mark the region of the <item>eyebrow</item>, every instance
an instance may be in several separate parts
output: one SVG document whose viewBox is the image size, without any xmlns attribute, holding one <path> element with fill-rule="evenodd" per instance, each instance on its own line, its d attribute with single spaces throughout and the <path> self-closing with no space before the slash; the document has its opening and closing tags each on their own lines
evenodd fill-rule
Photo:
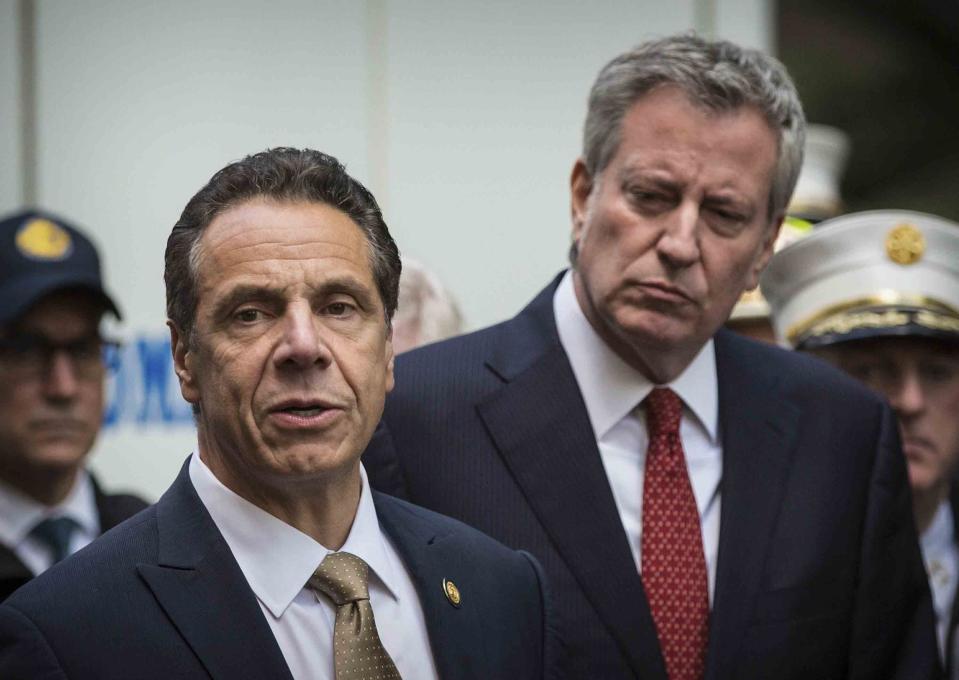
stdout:
<svg viewBox="0 0 959 680">
<path fill-rule="evenodd" d="M 244 302 L 252 300 L 264 301 L 273 304 L 283 304 L 283 296 L 279 291 L 262 286 L 247 284 L 238 284 L 216 302 L 213 309 L 213 317 L 219 319 L 229 314 L 235 307 Z"/>
<path fill-rule="evenodd" d="M 286 298 L 280 290 L 261 285 L 249 284 L 238 284 L 215 303 L 213 310 L 214 318 L 219 319 L 229 314 L 241 303 L 256 300 L 280 307 L 286 305 Z M 369 289 L 353 277 L 341 276 L 326 280 L 316 289 L 314 297 L 323 297 L 335 294 L 346 294 L 354 298 L 361 307 L 366 310 L 371 310 L 375 305 L 374 297 Z"/>
<path fill-rule="evenodd" d="M 354 298 L 362 308 L 369 310 L 375 307 L 375 300 L 378 295 L 374 295 L 369 288 L 353 277 L 349 276 L 341 276 L 332 278 L 323 282 L 318 291 L 321 296 L 340 293 L 349 295 Z"/>
<path fill-rule="evenodd" d="M 751 200 L 745 197 L 741 197 L 718 194 L 708 194 L 703 202 L 708 205 L 727 208 L 734 208 L 741 211 L 752 213 L 755 209 Z"/>
<path fill-rule="evenodd" d="M 620 170 L 619 176 L 621 182 L 635 182 L 662 190 L 675 191 L 683 187 L 684 182 L 658 169 L 651 169 L 636 165 L 627 165 Z M 732 187 L 723 187 L 717 192 L 710 192 L 705 196 L 704 201 L 719 205 L 736 205 L 748 210 L 753 208 L 752 201 L 748 197 L 742 196 L 740 190 Z"/>
</svg>

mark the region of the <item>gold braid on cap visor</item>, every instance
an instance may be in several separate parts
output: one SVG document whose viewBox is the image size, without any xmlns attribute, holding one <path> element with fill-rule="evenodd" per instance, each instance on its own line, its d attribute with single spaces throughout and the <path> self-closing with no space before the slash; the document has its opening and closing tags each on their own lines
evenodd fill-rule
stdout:
<svg viewBox="0 0 959 680">
<path fill-rule="evenodd" d="M 959 311 L 949 305 L 928 297 L 898 293 L 893 291 L 884 291 L 876 295 L 836 304 L 788 328 L 785 335 L 791 346 L 797 347 L 810 338 L 831 334 L 843 335 L 863 328 L 892 328 L 915 324 L 937 331 L 959 333 Z"/>
</svg>

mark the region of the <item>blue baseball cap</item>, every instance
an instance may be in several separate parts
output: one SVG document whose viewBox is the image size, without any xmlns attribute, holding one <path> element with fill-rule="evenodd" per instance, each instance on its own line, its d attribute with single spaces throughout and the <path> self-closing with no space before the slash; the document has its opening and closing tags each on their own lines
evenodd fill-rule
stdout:
<svg viewBox="0 0 959 680">
<path fill-rule="evenodd" d="M 41 298 L 51 293 L 65 289 L 86 289 L 101 301 L 105 309 L 120 319 L 121 315 L 117 306 L 103 288 L 99 257 L 93 243 L 74 226 L 60 218 L 44 212 L 28 210 L 0 219 L 0 324 L 6 324 L 17 319 Z"/>
</svg>

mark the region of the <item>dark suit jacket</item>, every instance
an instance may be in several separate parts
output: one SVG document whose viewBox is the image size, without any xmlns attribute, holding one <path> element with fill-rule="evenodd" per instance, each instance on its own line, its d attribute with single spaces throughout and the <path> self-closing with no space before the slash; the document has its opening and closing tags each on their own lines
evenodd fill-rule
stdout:
<svg viewBox="0 0 959 680">
<path fill-rule="evenodd" d="M 197 496 L 186 467 L 159 502 L 32 581 L 0 606 L 0 677 L 9 680 L 42 678 L 167 680 L 171 678 L 268 679 L 291 677 L 271 630 L 232 553 Z M 547 608 L 539 566 L 529 555 L 508 549 L 463 524 L 375 492 L 374 500 L 381 525 L 393 542 L 409 570 L 419 594 L 439 675 L 444 679 L 541 678 L 551 649 L 547 625 Z M 459 587 L 462 599 L 458 609 L 445 598 L 442 583 L 446 577 Z"/>
<path fill-rule="evenodd" d="M 931 601 L 919 552 L 896 425 L 888 407 L 866 389 L 815 359 L 790 353 L 721 330 L 715 338 L 723 460 L 721 521 L 715 595 L 711 615 L 706 678 L 806 679 L 847 678 L 924 678 L 936 676 L 936 657 Z M 556 331 L 551 299 L 558 279 L 512 321 L 399 356 L 396 362 L 396 386 L 364 461 L 375 487 L 465 521 L 511 546 L 528 549 L 542 562 L 550 582 L 567 647 L 572 678 L 636 678 L 666 680 L 665 669 L 643 587 L 628 545 L 579 389 Z"/>
<path fill-rule="evenodd" d="M 112 495 L 104 494 L 94 478 L 93 482 L 96 506 L 98 511 L 101 530 L 105 532 L 148 506 L 147 502 L 133 495 L 120 494 Z M 7 546 L 0 545 L 0 602 L 4 601 L 10 594 L 33 578 L 33 574 Z"/>
<path fill-rule="evenodd" d="M 957 589 L 950 612 L 949 625 L 945 645 L 945 657 L 946 677 L 950 679 L 959 676 L 957 668 L 959 661 L 955 656 L 955 651 L 953 643 L 959 628 L 959 589 Z M 959 545 L 959 482 L 953 481 L 950 494 L 950 503 L 954 525 L 954 541 Z"/>
</svg>

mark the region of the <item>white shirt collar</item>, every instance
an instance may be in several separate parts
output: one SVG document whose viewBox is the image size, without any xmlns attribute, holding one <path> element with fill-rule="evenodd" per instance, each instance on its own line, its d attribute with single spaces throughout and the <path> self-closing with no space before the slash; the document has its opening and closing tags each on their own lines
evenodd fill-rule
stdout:
<svg viewBox="0 0 959 680">
<path fill-rule="evenodd" d="M 276 618 L 280 617 L 303 587 L 327 554 L 332 552 L 309 536 L 244 499 L 223 485 L 194 452 L 191 458 L 189 472 L 191 480 L 199 496 L 227 543 L 254 593 Z M 392 596 L 396 598 L 396 575 L 383 544 L 386 538 L 380 529 L 366 473 L 361 464 L 361 496 L 355 517 L 346 541 L 340 550 L 357 555 L 369 565 L 372 578 L 378 578 Z"/>
<path fill-rule="evenodd" d="M 935 555 L 942 552 L 954 543 L 954 520 L 948 497 L 939 505 L 932 521 L 920 537 L 920 543 L 924 555 Z"/>
<path fill-rule="evenodd" d="M 47 517 L 69 517 L 78 524 L 82 532 L 92 537 L 99 535 L 100 525 L 92 480 L 84 469 L 78 472 L 73 486 L 67 496 L 57 505 L 47 506 L 27 496 L 4 482 L 0 482 L 0 542 L 12 548 L 16 547 L 25 539 L 36 524 Z"/>
<path fill-rule="evenodd" d="M 584 314 L 575 295 L 572 272 L 567 271 L 556 290 L 553 300 L 554 314 L 560 341 L 567 354 L 584 399 L 595 436 L 599 440 L 645 398 L 655 385 L 619 357 L 598 335 Z M 718 435 L 718 387 L 713 340 L 710 339 L 683 372 L 667 386 L 675 391 L 700 422 L 714 444 Z"/>
</svg>

